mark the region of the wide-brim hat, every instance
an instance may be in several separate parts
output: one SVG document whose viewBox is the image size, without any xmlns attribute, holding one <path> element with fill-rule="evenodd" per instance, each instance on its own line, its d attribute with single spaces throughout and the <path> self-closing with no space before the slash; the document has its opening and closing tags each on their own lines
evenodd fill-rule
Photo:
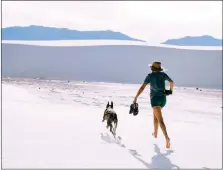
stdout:
<svg viewBox="0 0 223 170">
<path fill-rule="evenodd" d="M 153 71 L 167 71 L 167 69 L 165 69 L 165 68 L 161 66 L 161 62 L 157 61 L 155 61 L 151 64 L 149 64 L 150 69 Z"/>
</svg>

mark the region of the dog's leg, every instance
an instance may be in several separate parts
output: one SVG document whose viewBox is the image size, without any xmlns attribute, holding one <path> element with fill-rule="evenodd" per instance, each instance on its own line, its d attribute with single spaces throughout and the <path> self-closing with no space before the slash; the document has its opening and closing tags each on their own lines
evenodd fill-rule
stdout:
<svg viewBox="0 0 223 170">
<path fill-rule="evenodd" d="M 117 114 L 114 114 L 114 128 L 113 129 L 114 135 L 116 135 L 116 131 L 118 123 L 118 121 Z"/>
<path fill-rule="evenodd" d="M 110 131 L 113 135 L 115 138 L 115 134 L 116 135 L 113 127 L 111 125 L 110 130 Z"/>
<path fill-rule="evenodd" d="M 107 121 L 107 127 L 108 129 L 111 125 L 111 122 L 109 118 Z"/>
<path fill-rule="evenodd" d="M 109 125 L 110 127 L 110 132 L 114 135 L 112 122 L 111 121 Z"/>
<path fill-rule="evenodd" d="M 103 119 L 102 122 L 106 121 L 105 120 L 106 112 L 106 110 L 103 115 Z"/>
<path fill-rule="evenodd" d="M 116 130 L 118 125 L 118 121 L 116 121 L 115 126 L 115 130 Z"/>
<path fill-rule="evenodd" d="M 109 122 L 107 120 L 107 124 L 106 128 L 110 127 L 109 126 Z"/>
<path fill-rule="evenodd" d="M 114 130 L 114 135 L 116 135 L 116 131 L 118 123 L 117 121 L 113 124 L 116 124 L 114 125 L 114 129 L 113 132 Z"/>
<path fill-rule="evenodd" d="M 114 124 L 115 125 L 111 124 L 111 129 L 110 130 L 114 137 L 116 138 L 116 133 L 117 123 L 115 122 L 113 122 Z"/>
<path fill-rule="evenodd" d="M 111 123 L 110 127 L 110 131 L 113 135 L 113 130 L 112 132 L 113 128 Z"/>
</svg>

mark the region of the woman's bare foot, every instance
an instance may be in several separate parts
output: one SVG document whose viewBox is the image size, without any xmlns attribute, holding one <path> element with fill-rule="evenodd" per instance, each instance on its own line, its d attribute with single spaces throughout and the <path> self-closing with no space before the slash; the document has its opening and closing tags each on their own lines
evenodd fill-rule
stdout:
<svg viewBox="0 0 223 170">
<path fill-rule="evenodd" d="M 157 138 L 157 133 L 152 133 L 152 135 L 155 137 L 153 138 Z"/>
<path fill-rule="evenodd" d="M 166 148 L 170 148 L 170 138 L 167 138 L 166 141 Z"/>
</svg>

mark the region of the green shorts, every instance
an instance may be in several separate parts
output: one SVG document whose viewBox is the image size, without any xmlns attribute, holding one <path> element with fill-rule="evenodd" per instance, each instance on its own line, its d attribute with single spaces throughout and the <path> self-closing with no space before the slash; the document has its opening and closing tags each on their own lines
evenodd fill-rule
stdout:
<svg viewBox="0 0 223 170">
<path fill-rule="evenodd" d="M 161 106 L 163 108 L 166 104 L 166 96 L 153 96 L 151 99 L 151 105 L 152 107 L 157 106 Z"/>
</svg>

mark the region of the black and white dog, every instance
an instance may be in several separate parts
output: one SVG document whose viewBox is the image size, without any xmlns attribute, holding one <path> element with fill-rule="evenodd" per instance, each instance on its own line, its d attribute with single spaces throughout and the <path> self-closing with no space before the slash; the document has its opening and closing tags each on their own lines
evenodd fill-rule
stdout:
<svg viewBox="0 0 223 170">
<path fill-rule="evenodd" d="M 102 122 L 105 122 L 103 121 L 107 120 L 107 128 L 110 127 L 110 131 L 114 136 L 116 135 L 116 131 L 118 123 L 118 120 L 116 112 L 113 109 L 113 103 L 112 101 L 110 106 L 109 103 L 109 101 L 106 106 L 106 109 L 105 109 Z"/>
</svg>

